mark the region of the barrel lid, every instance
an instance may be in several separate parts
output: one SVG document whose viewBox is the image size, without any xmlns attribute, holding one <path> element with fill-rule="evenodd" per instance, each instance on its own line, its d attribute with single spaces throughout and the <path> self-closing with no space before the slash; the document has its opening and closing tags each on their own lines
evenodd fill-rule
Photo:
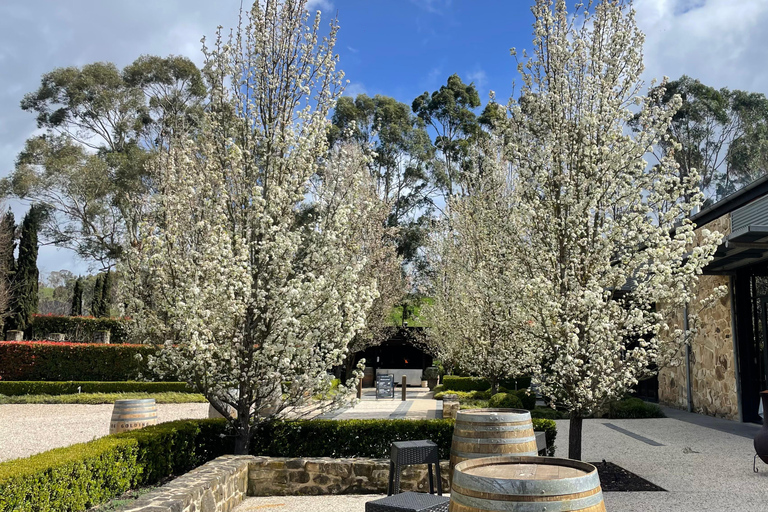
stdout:
<svg viewBox="0 0 768 512">
<path fill-rule="evenodd" d="M 531 421 L 530 411 L 523 409 L 485 408 L 483 409 L 472 409 L 462 410 L 457 413 L 456 420 L 466 422 L 492 422 L 497 421 L 501 422 L 516 421 Z"/>
<path fill-rule="evenodd" d="M 464 489 L 487 490 L 489 485 L 497 492 L 519 495 L 533 494 L 538 495 L 557 495 L 587 491 L 600 485 L 596 467 L 580 461 L 550 457 L 522 456 L 501 456 L 467 460 L 456 465 L 453 478 L 454 482 Z"/>
</svg>

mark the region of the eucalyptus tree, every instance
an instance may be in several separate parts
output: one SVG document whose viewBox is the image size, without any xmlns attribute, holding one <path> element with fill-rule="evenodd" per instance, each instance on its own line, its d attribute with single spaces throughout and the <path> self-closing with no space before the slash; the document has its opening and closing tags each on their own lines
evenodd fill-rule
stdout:
<svg viewBox="0 0 768 512">
<path fill-rule="evenodd" d="M 76 251 L 81 257 L 98 262 L 104 268 L 109 268 L 120 256 L 123 242 L 134 235 L 139 212 L 132 209 L 132 199 L 152 188 L 152 177 L 147 172 L 147 160 L 155 153 L 167 148 L 172 136 L 194 128 L 198 122 L 206 91 L 200 71 L 188 58 L 173 56 L 167 57 L 143 56 L 122 70 L 107 62 L 98 62 L 79 67 L 58 68 L 42 76 L 40 88 L 24 96 L 20 108 L 36 115 L 37 126 L 46 133 L 29 138 L 18 157 L 14 171 L 0 183 L 3 193 L 45 205 L 51 213 L 43 226 L 42 235 L 47 241 Z"/>
</svg>

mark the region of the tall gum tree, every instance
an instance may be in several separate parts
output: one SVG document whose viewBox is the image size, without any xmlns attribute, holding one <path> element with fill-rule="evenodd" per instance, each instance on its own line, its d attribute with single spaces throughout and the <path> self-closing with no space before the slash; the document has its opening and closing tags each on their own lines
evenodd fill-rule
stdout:
<svg viewBox="0 0 768 512">
<path fill-rule="evenodd" d="M 337 56 L 332 53 L 339 24 L 333 19 L 328 35 L 321 36 L 319 11 L 309 26 L 305 0 L 257 0 L 249 12 L 242 13 L 240 26 L 226 39 L 220 31 L 212 49 L 204 48 L 210 100 L 198 134 L 175 142 L 151 164 L 158 181 L 149 214 L 141 225 L 139 241 L 131 247 L 123 269 L 131 298 L 130 309 L 140 336 L 165 343 L 153 366 L 187 381 L 207 397 L 235 429 L 235 453 L 247 454 L 254 425 L 289 409 L 297 414 L 329 403 L 311 398 L 329 389 L 332 377 L 327 371 L 343 361 L 349 342 L 364 324 L 367 311 L 376 294 L 374 282 L 360 279 L 365 264 L 356 227 L 369 212 L 353 197 L 361 192 L 354 172 L 367 173 L 358 153 L 346 151 L 328 152 L 329 113 L 341 91 L 342 73 L 336 70 Z M 342 385 L 333 398 L 337 404 L 350 396 Z"/>
<path fill-rule="evenodd" d="M 721 236 L 703 229 L 700 243 L 694 247 L 694 225 L 688 220 L 692 210 L 703 202 L 695 169 L 680 180 L 677 163 L 668 155 L 651 167 L 644 158 L 658 144 L 669 141 L 668 127 L 681 102 L 679 96 L 662 103 L 663 83 L 648 97 L 641 95 L 642 51 L 644 36 L 637 27 L 631 0 L 608 0 L 580 3 L 570 12 L 566 0 L 537 0 L 532 10 L 535 17 L 533 52 L 517 61 L 523 84 L 519 101 L 511 101 L 506 153 L 514 178 L 514 215 L 510 219 L 517 236 L 511 247 L 525 279 L 525 303 L 532 321 L 530 343 L 540 348 L 539 364 L 534 368 L 534 379 L 543 395 L 570 412 L 569 458 L 581 459 L 582 420 L 612 399 L 622 398 L 653 364 L 663 365 L 668 349 L 684 342 L 683 333 L 667 324 L 670 312 L 690 302 L 698 275 L 712 256 Z M 627 124 L 636 117 L 638 129 L 632 133 Z"/>
</svg>

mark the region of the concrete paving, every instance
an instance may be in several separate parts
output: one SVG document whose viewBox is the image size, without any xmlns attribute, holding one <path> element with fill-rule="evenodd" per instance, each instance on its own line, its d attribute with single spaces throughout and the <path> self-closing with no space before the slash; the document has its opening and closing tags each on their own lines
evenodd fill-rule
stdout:
<svg viewBox="0 0 768 512">
<path fill-rule="evenodd" d="M 433 419 L 442 417 L 442 402 L 432 399 L 433 394 L 424 388 L 407 388 L 406 401 L 402 400 L 401 388 L 395 389 L 395 399 L 376 399 L 375 390 L 371 388 L 365 388 L 361 400 L 353 407 L 343 408 L 320 415 L 319 419 L 337 419 L 341 420 L 350 419 Z"/>
<path fill-rule="evenodd" d="M 668 409 L 668 418 L 644 420 L 616 420 L 604 419 L 586 420 L 584 424 L 583 459 L 590 461 L 610 461 L 664 488 L 668 492 L 610 492 L 604 494 L 607 510 L 613 512 L 646 512 L 655 511 L 688 512 L 714 511 L 721 512 L 765 512 L 768 508 L 768 466 L 758 462 L 759 474 L 752 471 L 753 450 L 751 438 L 759 427 Z M 235 511 L 242 512 L 273 510 L 280 512 L 322 511 L 337 512 L 363 512 L 365 502 L 380 497 L 376 495 L 359 496 L 287 497 L 250 498 Z M 567 456 L 568 420 L 558 420 L 557 456 Z"/>
</svg>

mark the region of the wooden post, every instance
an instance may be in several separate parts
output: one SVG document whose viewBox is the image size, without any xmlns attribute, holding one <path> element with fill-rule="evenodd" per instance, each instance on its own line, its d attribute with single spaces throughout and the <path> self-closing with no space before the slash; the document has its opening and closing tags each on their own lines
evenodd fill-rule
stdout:
<svg viewBox="0 0 768 512">
<path fill-rule="evenodd" d="M 406 375 L 403 375 L 402 378 L 402 401 L 406 401 L 406 391 L 407 379 Z"/>
<path fill-rule="evenodd" d="M 360 399 L 362 398 L 362 379 L 359 379 L 357 385 L 357 398 Z"/>
</svg>

